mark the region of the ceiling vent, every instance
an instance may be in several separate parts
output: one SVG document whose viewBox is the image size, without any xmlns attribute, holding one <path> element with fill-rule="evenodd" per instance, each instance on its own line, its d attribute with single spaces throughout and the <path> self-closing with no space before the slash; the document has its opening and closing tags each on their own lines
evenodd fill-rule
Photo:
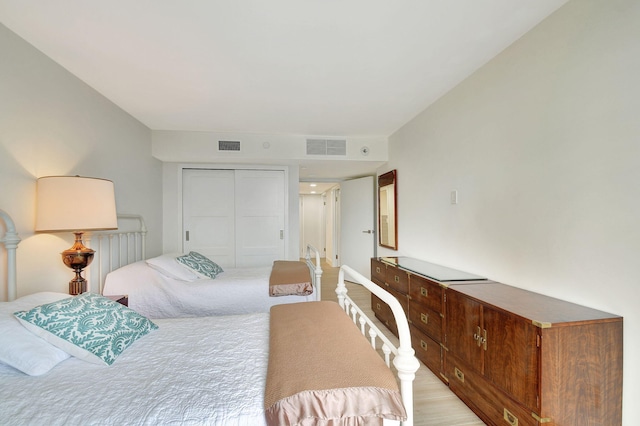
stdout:
<svg viewBox="0 0 640 426">
<path fill-rule="evenodd" d="M 313 139 L 307 139 L 307 155 L 331 155 L 346 156 L 346 140 Z"/>
<path fill-rule="evenodd" d="M 221 151 L 240 151 L 240 141 L 219 141 L 218 150 Z"/>
</svg>

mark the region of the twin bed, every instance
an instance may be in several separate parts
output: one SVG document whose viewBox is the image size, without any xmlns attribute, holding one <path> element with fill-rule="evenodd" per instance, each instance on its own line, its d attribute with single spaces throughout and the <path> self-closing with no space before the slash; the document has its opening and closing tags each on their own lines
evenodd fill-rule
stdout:
<svg viewBox="0 0 640 426">
<path fill-rule="evenodd" d="M 175 260 L 180 254 L 171 254 L 134 262 L 106 274 L 103 295 L 127 295 L 129 307 L 150 318 L 166 318 L 221 315 L 231 315 L 258 312 L 268 312 L 271 306 L 280 304 L 313 301 L 320 300 L 322 271 L 318 251 L 311 246 L 307 246 L 307 262 L 294 262 L 276 261 L 273 266 L 246 268 L 226 268 L 213 278 L 195 274 Z M 270 285 L 270 278 L 277 277 L 276 271 L 296 268 L 305 276 L 299 282 L 300 291 L 293 285 Z M 270 289 L 286 288 L 276 295 L 271 295 Z M 310 261 L 315 254 L 315 263 Z"/>
<path fill-rule="evenodd" d="M 412 381 L 419 364 L 411 347 L 408 324 L 402 308 L 395 298 L 347 266 L 340 269 L 337 290 L 339 304 L 317 301 L 276 305 L 268 312 L 183 318 L 163 318 L 150 320 L 158 327 L 131 343 L 110 366 L 97 364 L 58 352 L 49 370 L 34 377 L 15 368 L 4 352 L 11 348 L 21 361 L 36 356 L 25 346 L 12 348 L 17 340 L 35 338 L 15 318 L 13 313 L 48 303 L 64 304 L 71 300 L 67 294 L 39 293 L 0 303 L 0 410 L 4 424 L 216 424 L 220 425 L 339 424 L 371 424 L 390 423 L 402 419 L 402 424 L 411 425 L 413 420 Z M 398 323 L 400 343 L 396 348 L 349 298 L 344 283 L 346 279 L 362 284 L 391 306 Z M 7 229 L 0 241 L 6 243 L 9 275 L 15 277 L 13 224 L 6 214 L 1 214 Z M 89 295 L 106 308 L 133 314 L 129 309 L 96 295 Z M 9 296 L 15 295 L 15 278 L 8 280 Z M 54 346 L 44 341 L 36 341 L 47 350 Z M 378 358 L 376 352 L 382 352 L 385 359 Z M 392 368 L 389 353 L 394 354 Z"/>
<path fill-rule="evenodd" d="M 220 268 L 214 263 L 215 259 L 207 260 L 213 265 L 202 274 L 176 261 L 183 253 L 166 254 L 150 258 L 146 258 L 146 226 L 143 218 L 138 215 L 124 215 L 118 214 L 119 231 L 95 232 L 87 244 L 96 250 L 96 257 L 85 276 L 93 286 L 92 290 L 107 296 L 127 296 L 129 307 L 150 318 L 167 318 L 241 314 L 257 312 L 268 312 L 272 305 L 321 300 L 322 268 L 319 251 L 309 244 L 306 248 L 304 262 L 277 261 L 271 266 L 247 268 Z M 296 270 L 305 276 L 289 285 L 272 285 L 271 279 L 279 277 L 287 279 L 286 272 Z M 286 271 L 278 276 L 275 271 Z"/>
</svg>

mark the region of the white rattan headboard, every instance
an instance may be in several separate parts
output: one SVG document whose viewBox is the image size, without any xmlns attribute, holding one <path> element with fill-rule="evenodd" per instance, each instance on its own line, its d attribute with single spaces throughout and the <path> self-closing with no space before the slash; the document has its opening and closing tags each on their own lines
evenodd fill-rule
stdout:
<svg viewBox="0 0 640 426">
<path fill-rule="evenodd" d="M 85 276 L 88 282 L 88 290 L 102 294 L 106 275 L 116 269 L 138 261 L 146 259 L 146 226 L 142 216 L 133 214 L 118 214 L 118 231 L 99 231 L 91 234 L 85 233 L 85 245 L 96 251 L 94 259 Z"/>
<path fill-rule="evenodd" d="M 17 291 L 16 258 L 16 250 L 21 240 L 17 234 L 14 222 L 8 213 L 0 209 L 0 219 L 4 224 L 5 230 L 4 234 L 0 239 L 0 243 L 5 247 L 6 251 L 7 265 L 6 272 L 7 300 L 11 301 L 15 300 Z"/>
</svg>

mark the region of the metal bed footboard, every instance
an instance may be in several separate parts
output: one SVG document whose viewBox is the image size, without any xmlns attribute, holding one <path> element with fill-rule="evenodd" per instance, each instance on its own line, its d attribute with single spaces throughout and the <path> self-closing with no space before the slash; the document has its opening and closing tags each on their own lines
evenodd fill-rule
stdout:
<svg viewBox="0 0 640 426">
<path fill-rule="evenodd" d="M 322 274 L 322 270 L 319 251 L 315 247 L 310 244 L 308 244 L 306 248 L 306 256 L 305 254 L 306 263 L 309 268 L 312 279 L 312 283 L 316 296 L 316 300 L 319 301 L 321 300 Z M 312 254 L 315 259 L 315 264 L 312 260 Z"/>
<path fill-rule="evenodd" d="M 336 292 L 339 304 L 352 319 L 355 324 L 359 327 L 363 335 L 369 336 L 372 347 L 377 350 L 378 344 L 376 338 L 381 340 L 381 348 L 386 364 L 390 367 L 390 354 L 394 353 L 393 364 L 397 371 L 403 402 L 408 416 L 406 421 L 402 422 L 402 426 L 413 426 L 413 381 L 420 364 L 415 356 L 415 352 L 412 347 L 410 333 L 407 318 L 402 307 L 396 298 L 389 293 L 348 266 L 344 265 L 340 268 Z M 359 308 L 347 294 L 347 289 L 345 285 L 345 275 L 352 281 L 362 285 L 390 306 L 396 321 L 398 329 L 399 345 L 395 346 L 363 311 Z"/>
</svg>

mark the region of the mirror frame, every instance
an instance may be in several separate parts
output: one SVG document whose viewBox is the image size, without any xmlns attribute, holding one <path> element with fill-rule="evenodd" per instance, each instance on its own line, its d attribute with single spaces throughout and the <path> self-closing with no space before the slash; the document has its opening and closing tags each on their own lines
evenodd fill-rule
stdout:
<svg viewBox="0 0 640 426">
<path fill-rule="evenodd" d="M 396 250 L 398 249 L 398 230 L 397 207 L 397 170 L 393 170 L 383 174 L 378 177 L 378 242 L 380 246 Z M 382 199 L 388 200 L 387 196 L 383 197 L 383 193 L 385 193 L 389 190 L 388 186 L 393 186 L 393 206 L 387 205 L 387 209 L 392 210 L 393 216 L 393 224 L 389 223 L 387 227 L 385 227 L 388 231 L 393 232 L 393 244 L 389 243 L 387 238 L 383 244 L 382 219 Z"/>
</svg>

